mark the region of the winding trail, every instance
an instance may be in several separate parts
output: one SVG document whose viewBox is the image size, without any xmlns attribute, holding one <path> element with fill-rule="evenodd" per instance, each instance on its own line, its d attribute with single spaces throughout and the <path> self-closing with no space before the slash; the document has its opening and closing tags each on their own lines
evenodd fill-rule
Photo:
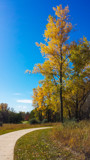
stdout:
<svg viewBox="0 0 90 160">
<path fill-rule="evenodd" d="M 42 128 L 37 128 L 25 129 L 17 131 L 12 132 L 2 135 L 0 135 L 0 160 L 13 160 L 14 154 L 14 148 L 17 140 L 22 136 L 30 132 L 42 129 L 53 128 L 51 127 L 40 127 Z"/>
</svg>

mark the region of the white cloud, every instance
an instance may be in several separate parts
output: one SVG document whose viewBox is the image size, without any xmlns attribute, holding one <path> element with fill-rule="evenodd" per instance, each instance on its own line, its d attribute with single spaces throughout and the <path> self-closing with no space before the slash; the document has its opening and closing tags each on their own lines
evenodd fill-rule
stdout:
<svg viewBox="0 0 90 160">
<path fill-rule="evenodd" d="M 18 103 L 23 103 L 28 104 L 32 104 L 32 100 L 24 99 L 20 100 L 17 100 Z"/>
</svg>

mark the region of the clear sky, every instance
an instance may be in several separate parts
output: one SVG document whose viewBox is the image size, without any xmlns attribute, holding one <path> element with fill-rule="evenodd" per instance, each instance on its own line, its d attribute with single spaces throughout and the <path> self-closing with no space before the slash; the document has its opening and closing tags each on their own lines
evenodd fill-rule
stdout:
<svg viewBox="0 0 90 160">
<path fill-rule="evenodd" d="M 73 31 L 71 35 L 71 39 L 69 40 L 78 40 L 78 39 L 83 37 L 83 34 L 89 41 L 90 39 L 90 0 L 0 0 L 0 103 L 8 103 L 9 107 L 14 108 L 15 111 L 30 111 L 33 109 L 32 104 L 32 93 L 33 88 L 37 87 L 38 83 L 38 81 L 42 78 L 41 75 L 31 75 L 25 74 L 25 70 L 28 69 L 32 70 L 35 63 L 43 63 L 43 59 L 40 52 L 38 48 L 36 47 L 35 42 L 43 42 L 43 34 L 47 23 L 47 19 L 49 14 L 54 15 L 54 10 L 53 12 L 52 7 L 55 7 L 60 4 L 64 7 L 68 5 L 70 10 L 71 20 L 72 24 L 77 26 L 75 27 L 76 31 L 75 32 Z"/>
</svg>

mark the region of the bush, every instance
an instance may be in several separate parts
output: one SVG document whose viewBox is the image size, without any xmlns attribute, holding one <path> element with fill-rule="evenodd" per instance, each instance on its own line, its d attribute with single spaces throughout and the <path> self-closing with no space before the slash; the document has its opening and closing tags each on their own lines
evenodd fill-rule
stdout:
<svg viewBox="0 0 90 160">
<path fill-rule="evenodd" d="M 48 123 L 48 120 L 47 119 L 43 119 L 42 122 L 43 123 Z"/>
<path fill-rule="evenodd" d="M 32 124 L 40 124 L 40 121 L 39 121 L 34 118 L 33 118 L 29 121 L 31 125 Z"/>
<path fill-rule="evenodd" d="M 4 125 L 3 124 L 3 122 L 0 122 L 0 126 Z"/>
</svg>

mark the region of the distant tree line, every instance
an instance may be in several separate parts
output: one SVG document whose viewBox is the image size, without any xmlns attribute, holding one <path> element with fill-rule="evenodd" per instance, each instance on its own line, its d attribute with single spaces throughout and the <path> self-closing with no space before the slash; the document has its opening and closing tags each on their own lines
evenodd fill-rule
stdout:
<svg viewBox="0 0 90 160">
<path fill-rule="evenodd" d="M 29 113 L 27 112 L 28 113 L 22 112 L 16 113 L 13 109 L 9 110 L 11 109 L 7 106 L 9 105 L 5 103 L 1 103 L 0 106 L 0 122 L 5 123 L 21 123 L 21 121 L 28 120 L 29 120 Z"/>
</svg>

